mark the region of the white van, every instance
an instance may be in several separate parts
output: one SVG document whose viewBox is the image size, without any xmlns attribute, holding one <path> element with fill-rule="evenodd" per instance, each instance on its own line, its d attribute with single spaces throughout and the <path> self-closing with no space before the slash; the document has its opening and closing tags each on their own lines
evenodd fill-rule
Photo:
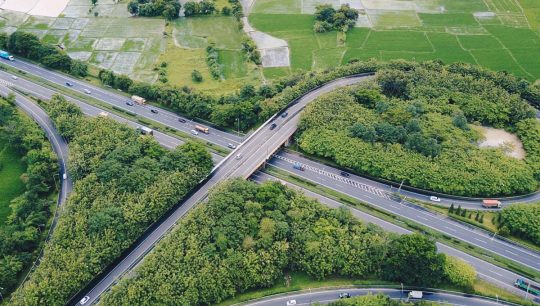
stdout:
<svg viewBox="0 0 540 306">
<path fill-rule="evenodd" d="M 423 295 L 422 291 L 410 291 L 408 295 L 408 298 L 411 299 L 422 299 Z"/>
</svg>

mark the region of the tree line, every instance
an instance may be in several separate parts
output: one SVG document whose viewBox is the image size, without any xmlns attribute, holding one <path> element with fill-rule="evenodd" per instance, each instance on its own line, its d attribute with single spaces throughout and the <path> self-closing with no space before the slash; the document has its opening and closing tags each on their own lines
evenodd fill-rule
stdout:
<svg viewBox="0 0 540 306">
<path fill-rule="evenodd" d="M 25 184 L 24 193 L 12 200 L 10 204 L 11 211 L 5 225 L 0 226 L 0 275 L 1 293 L 5 296 L 16 288 L 21 276 L 31 265 L 36 258 L 41 241 L 47 233 L 49 221 L 55 206 L 55 199 L 49 196 L 56 190 L 55 179 L 59 181 L 57 157 L 53 151 L 49 142 L 41 128 L 30 118 L 23 114 L 15 107 L 14 96 L 10 95 L 6 98 L 0 98 L 0 137 L 22 154 L 26 167 L 26 171 L 21 178 Z"/>
<path fill-rule="evenodd" d="M 125 305 L 133 303 L 140 305 L 208 305 L 217 303 L 247 290 L 269 287 L 283 280 L 285 275 L 293 271 L 303 271 L 316 280 L 338 275 L 357 278 L 373 277 L 412 285 L 435 286 L 444 282 L 469 288 L 476 277 L 474 269 L 464 262 L 437 253 L 435 243 L 427 237 L 418 234 L 401 236 L 390 234 L 371 224 L 367 225 L 354 218 L 347 209 L 330 209 L 277 182 L 267 182 L 260 185 L 235 178 L 223 183 L 214 189 L 209 196 L 208 202 L 195 208 L 183 218 L 178 226 L 160 242 L 129 278 L 122 279 L 116 286 L 100 300 L 101 305 Z"/>
<path fill-rule="evenodd" d="M 506 207 L 500 212 L 497 225 L 499 229 L 499 233 L 504 236 L 512 235 L 530 241 L 534 244 L 540 246 L 540 202 L 532 204 L 514 204 Z"/>
<path fill-rule="evenodd" d="M 85 77 L 88 73 L 88 69 L 87 64 L 79 60 L 72 59 L 58 46 L 53 45 L 41 42 L 37 36 L 31 33 L 18 30 L 9 35 L 5 33 L 0 33 L 0 48 L 8 51 L 14 54 L 40 63 L 49 68 L 59 70 L 70 74 L 77 77 Z"/>
<path fill-rule="evenodd" d="M 84 117 L 79 108 L 58 95 L 44 105 L 61 135 L 69 141 L 70 148 L 69 163 L 69 174 L 75 181 L 74 188 L 61 212 L 52 238 L 46 245 L 41 263 L 19 290 L 13 294 L 13 305 L 56 305 L 63 304 L 110 264 L 142 234 L 145 229 L 185 196 L 199 181 L 207 176 L 213 165 L 210 154 L 200 144 L 188 142 L 171 151 L 166 151 L 152 137 L 141 135 L 126 125 L 104 117 L 92 118 Z"/>
<path fill-rule="evenodd" d="M 133 0 L 128 3 L 127 8 L 128 12 L 133 15 L 151 17 L 161 16 L 169 20 L 172 20 L 178 18 L 181 5 L 178 1 L 174 0 Z"/>
<path fill-rule="evenodd" d="M 313 28 L 315 32 L 320 33 L 329 31 L 334 30 L 345 32 L 354 27 L 359 15 L 357 10 L 350 8 L 349 4 L 342 4 L 338 10 L 334 9 L 331 4 L 324 4 L 322 5 L 317 5 L 315 13 L 315 22 Z"/>
<path fill-rule="evenodd" d="M 516 92 L 512 92 L 488 78 L 471 76 L 453 72 L 452 66 L 427 67 L 423 65 L 413 65 L 408 68 L 388 68 L 379 70 L 374 81 L 326 95 L 308 105 L 299 125 L 299 144 L 301 149 L 308 153 L 331 159 L 340 165 L 360 173 L 420 188 L 451 194 L 467 196 L 505 196 L 530 193 L 537 190 L 539 181 L 540 125 L 536 119 L 534 109 Z M 517 135 L 522 141 L 527 154 L 523 160 L 507 156 L 499 149 L 480 148 L 477 144 L 483 137 L 476 127 L 481 125 L 502 128 Z"/>
</svg>

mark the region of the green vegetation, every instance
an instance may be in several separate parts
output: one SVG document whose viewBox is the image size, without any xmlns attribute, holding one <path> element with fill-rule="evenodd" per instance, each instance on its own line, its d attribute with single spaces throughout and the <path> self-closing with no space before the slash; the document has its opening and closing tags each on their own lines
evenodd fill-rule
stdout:
<svg viewBox="0 0 540 306">
<path fill-rule="evenodd" d="M 423 301 L 415 302 L 407 302 L 399 300 L 392 299 L 388 296 L 381 294 L 373 295 L 369 294 L 364 296 L 353 297 L 349 299 L 343 299 L 329 303 L 328 305 L 335 306 L 398 306 L 404 305 L 433 306 L 440 304 L 436 302 Z"/>
<path fill-rule="evenodd" d="M 318 33 L 321 33 L 333 30 L 337 30 L 339 31 L 346 32 L 354 26 L 358 17 L 358 11 L 355 9 L 351 9 L 349 5 L 347 4 L 341 6 L 337 11 L 330 5 L 318 5 L 316 8 L 315 17 L 316 21 L 313 27 L 314 31 Z"/>
<path fill-rule="evenodd" d="M 176 304 L 195 305 L 216 303 L 249 289 L 272 286 L 290 272 L 301 271 L 316 279 L 324 279 L 334 275 L 363 279 L 372 276 L 384 276 L 410 284 L 426 284 L 435 285 L 447 280 L 443 270 L 446 256 L 436 254 L 435 243 L 424 236 L 418 235 L 392 236 L 373 226 L 367 226 L 354 219 L 348 211 L 329 209 L 276 182 L 268 182 L 261 185 L 237 179 L 223 183 L 212 192 L 207 203 L 192 210 L 174 231 L 162 240 L 131 277 L 123 280 L 110 291 L 101 301 L 102 305 L 135 303 L 142 304 Z M 409 267 L 397 269 L 396 264 L 401 260 L 407 260 Z"/>
<path fill-rule="evenodd" d="M 142 136 L 127 126 L 104 117 L 92 118 L 83 117 L 80 110 L 60 96 L 56 96 L 45 105 L 59 132 L 70 141 L 69 175 L 75 180 L 74 190 L 66 203 L 50 242 L 46 245 L 41 263 L 28 280 L 13 296 L 13 305 L 51 305 L 62 304 L 90 281 L 134 242 L 146 228 L 181 200 L 183 196 L 208 174 L 212 166 L 211 158 L 201 145 L 189 142 L 170 152 L 165 151 L 152 137 Z"/>
<path fill-rule="evenodd" d="M 307 107 L 299 126 L 299 144 L 301 149 L 308 153 L 331 159 L 341 166 L 363 173 L 420 188 L 451 194 L 470 196 L 512 195 L 533 192 L 538 188 L 538 179 L 539 164 L 535 153 L 540 145 L 539 135 L 535 133 L 540 127 L 531 108 L 523 99 L 486 77 L 469 75 L 456 70 L 457 66 L 439 66 L 435 68 L 408 67 L 406 73 L 401 69 L 380 70 L 374 82 L 335 92 L 320 98 Z M 506 156 L 502 150 L 495 148 L 479 148 L 476 144 L 482 136 L 469 127 L 468 122 L 506 129 L 511 132 L 520 129 L 517 134 L 523 141 L 527 154 L 524 160 Z"/>
<path fill-rule="evenodd" d="M 134 15 L 152 17 L 158 16 L 162 16 L 169 20 L 172 20 L 178 18 L 181 6 L 179 2 L 172 0 L 133 0 L 128 3 L 127 8 L 130 14 Z"/>
<path fill-rule="evenodd" d="M 501 235 L 506 235 L 511 234 L 530 241 L 540 247 L 540 203 L 536 203 L 534 204 L 516 204 L 504 208 L 500 214 L 500 219 L 499 226 Z"/>
<path fill-rule="evenodd" d="M 49 196 L 55 191 L 55 184 L 54 175 L 58 176 L 58 166 L 57 159 L 44 133 L 32 119 L 22 114 L 15 108 L 14 97 L 10 96 L 6 99 L 0 99 L 0 198 L 0 282 L 2 286 L 0 292 L 5 298 L 18 284 L 20 278 L 36 258 L 41 241 L 47 233 L 47 226 L 56 201 Z"/>
</svg>

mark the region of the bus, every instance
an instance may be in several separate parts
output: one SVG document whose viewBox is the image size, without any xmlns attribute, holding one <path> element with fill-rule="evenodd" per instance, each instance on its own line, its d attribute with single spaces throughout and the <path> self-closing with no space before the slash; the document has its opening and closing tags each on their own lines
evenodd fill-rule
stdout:
<svg viewBox="0 0 540 306">
<path fill-rule="evenodd" d="M 202 126 L 198 125 L 197 126 L 196 124 L 195 129 L 206 134 L 209 134 L 209 128 L 207 127 Z"/>
<path fill-rule="evenodd" d="M 528 292 L 534 295 L 540 296 L 540 287 L 537 286 L 529 283 L 523 279 L 517 279 L 514 285 L 520 289 Z"/>
</svg>

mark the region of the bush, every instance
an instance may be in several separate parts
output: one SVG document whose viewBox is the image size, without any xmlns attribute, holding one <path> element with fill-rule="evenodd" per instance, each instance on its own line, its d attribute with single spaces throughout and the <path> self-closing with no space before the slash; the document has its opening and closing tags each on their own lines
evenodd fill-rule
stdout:
<svg viewBox="0 0 540 306">
<path fill-rule="evenodd" d="M 502 219 L 499 225 L 500 232 L 504 232 L 506 235 L 511 234 L 524 239 L 528 240 L 537 245 L 540 245 L 540 202 L 532 204 L 515 204 L 505 207 L 500 214 Z"/>
<path fill-rule="evenodd" d="M 446 278 L 450 283 L 465 289 L 471 289 L 476 279 L 476 273 L 475 269 L 471 265 L 460 259 L 452 256 L 445 256 L 444 270 L 444 274 Z"/>
<path fill-rule="evenodd" d="M 191 77 L 193 81 L 199 83 L 197 82 L 202 82 L 203 80 L 202 74 L 197 70 L 193 70 L 191 74 Z"/>
<path fill-rule="evenodd" d="M 175 19 L 179 17 L 179 13 L 181 6 L 179 2 L 174 0 L 132 0 L 127 4 L 127 9 L 130 14 L 149 17 L 162 16 L 169 20 Z"/>
</svg>

